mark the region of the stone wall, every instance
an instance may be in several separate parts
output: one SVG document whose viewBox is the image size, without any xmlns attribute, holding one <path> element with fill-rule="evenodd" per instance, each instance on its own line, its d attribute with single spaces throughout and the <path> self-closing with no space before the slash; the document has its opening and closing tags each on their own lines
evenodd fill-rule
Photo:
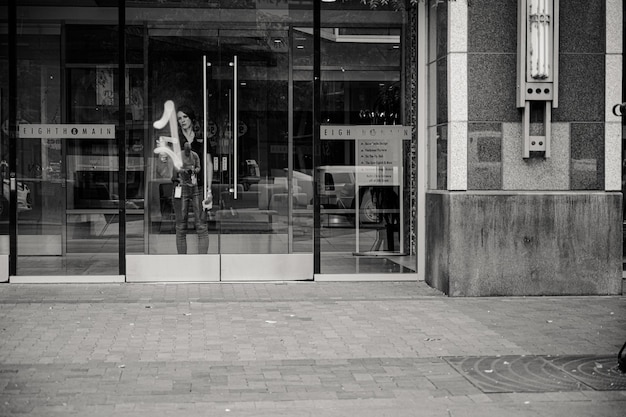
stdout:
<svg viewBox="0 0 626 417">
<path fill-rule="evenodd" d="M 557 192 L 552 193 L 452 192 L 438 191 L 427 194 L 426 236 L 428 249 L 426 260 L 426 283 L 451 296 L 594 295 L 622 294 L 622 193 L 597 193 Z"/>
<path fill-rule="evenodd" d="M 468 8 L 468 131 L 468 190 L 515 190 L 526 189 L 549 190 L 603 190 L 605 182 L 605 102 L 606 0 L 576 0 L 560 1 L 558 79 L 558 102 L 552 113 L 552 120 L 558 128 L 553 130 L 553 155 L 548 161 L 541 158 L 521 159 L 520 132 L 522 113 L 516 106 L 517 30 L 517 2 L 503 2 L 495 0 L 474 0 Z M 557 169 L 558 182 L 527 175 L 529 171 L 553 171 Z M 507 150 L 516 149 L 515 160 L 506 160 Z"/>
<path fill-rule="evenodd" d="M 609 125 L 616 122 L 607 118 L 607 98 L 612 90 L 610 66 L 605 63 L 616 46 L 609 51 L 606 33 L 614 30 L 608 15 L 623 8 L 616 0 L 560 0 L 558 75 L 558 104 L 552 111 L 552 137 L 550 158 L 537 154 L 522 158 L 522 110 L 517 108 L 517 2 L 503 2 L 495 0 L 473 0 L 470 6 L 455 2 L 431 11 L 431 47 L 430 76 L 437 74 L 436 83 L 431 82 L 429 115 L 430 167 L 438 175 L 430 177 L 426 203 L 426 282 L 452 296 L 621 294 L 622 287 L 622 194 L 618 192 L 621 174 L 615 162 L 621 153 L 621 139 L 614 140 Z M 456 65 L 440 65 L 446 60 Z"/>
</svg>

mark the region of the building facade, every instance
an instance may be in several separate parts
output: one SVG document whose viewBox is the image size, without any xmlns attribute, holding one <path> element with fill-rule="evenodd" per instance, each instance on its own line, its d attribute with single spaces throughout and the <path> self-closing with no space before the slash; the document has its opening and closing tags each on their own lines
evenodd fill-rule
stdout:
<svg viewBox="0 0 626 417">
<path fill-rule="evenodd" d="M 427 198 L 426 280 L 451 295 L 472 295 L 615 294 L 621 292 L 622 248 L 621 158 L 622 138 L 621 119 L 610 111 L 614 104 L 622 102 L 622 44 L 623 10 L 620 2 L 607 1 L 513 2 L 472 1 L 467 9 L 451 2 L 446 15 L 440 18 L 449 28 L 438 31 L 448 36 L 435 54 L 441 68 L 431 70 L 448 78 L 437 85 L 439 105 L 429 121 L 429 137 L 438 136 L 437 156 L 448 171 L 431 180 Z"/>
<path fill-rule="evenodd" d="M 622 101 L 623 7 L 621 1 L 454 1 L 168 0 L 65 0 L 0 1 L 2 40 L 0 79 L 2 175 L 0 247 L 0 282 L 252 281 L 267 280 L 423 280 L 451 296 L 622 293 L 622 120 L 611 108 Z M 186 142 L 197 157 L 185 151 Z"/>
</svg>

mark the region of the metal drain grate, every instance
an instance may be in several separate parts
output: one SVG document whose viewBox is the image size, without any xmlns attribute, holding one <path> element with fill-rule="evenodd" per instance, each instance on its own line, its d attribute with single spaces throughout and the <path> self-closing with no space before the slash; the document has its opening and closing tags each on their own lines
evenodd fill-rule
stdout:
<svg viewBox="0 0 626 417">
<path fill-rule="evenodd" d="M 569 391 L 590 390 L 591 388 L 544 358 L 539 356 L 502 356 L 498 357 L 450 357 L 444 359 L 460 373 L 484 393 L 537 392 L 548 392 Z"/>
<path fill-rule="evenodd" d="M 602 391 L 617 390 L 626 390 L 626 375 L 618 369 L 616 356 L 593 357 L 571 356 L 569 357 L 545 358 L 551 363 L 573 377 L 596 390 Z"/>
</svg>

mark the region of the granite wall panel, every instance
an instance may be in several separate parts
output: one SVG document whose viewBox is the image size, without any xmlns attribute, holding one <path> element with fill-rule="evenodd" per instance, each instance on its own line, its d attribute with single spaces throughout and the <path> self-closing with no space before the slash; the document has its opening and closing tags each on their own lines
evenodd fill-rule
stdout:
<svg viewBox="0 0 626 417">
<path fill-rule="evenodd" d="M 502 128 L 503 132 L 503 190 L 541 190 L 545 191 L 554 190 L 569 190 L 570 140 L 569 124 L 563 123 L 554 123 L 552 126 L 551 157 L 546 159 L 542 157 L 523 159 L 522 154 L 522 123 L 504 123 Z"/>
<path fill-rule="evenodd" d="M 559 22 L 560 28 L 560 52 L 565 54 L 570 53 L 604 53 L 606 44 L 605 40 L 606 26 L 605 18 L 606 10 L 606 0 L 562 0 L 559 2 L 560 16 Z"/>
<path fill-rule="evenodd" d="M 499 123 L 470 123 L 468 127 L 468 190 L 497 190 L 502 188 L 502 125 Z"/>
<path fill-rule="evenodd" d="M 604 148 L 605 90 L 606 66 L 605 62 L 606 40 L 606 4 L 605 0 L 590 0 L 588 1 L 560 1 L 560 10 L 559 107 L 553 110 L 553 122 L 570 122 L 571 151 L 570 172 L 570 188 L 574 190 L 604 190 L 605 167 Z"/>
<path fill-rule="evenodd" d="M 473 0 L 468 8 L 469 31 L 468 36 L 468 51 L 471 53 L 475 52 L 498 53 L 516 53 L 517 43 L 516 30 L 510 30 L 516 28 L 517 22 L 517 2 L 510 1 L 506 2 L 499 0 Z"/>
<path fill-rule="evenodd" d="M 486 121 L 513 122 L 521 120 L 521 114 L 516 105 L 516 54 L 468 54 L 468 121 L 482 122 Z"/>
<path fill-rule="evenodd" d="M 605 56 L 601 54 L 561 54 L 559 62 L 559 93 L 558 108 L 554 109 L 552 114 L 554 122 L 579 122 L 604 121 L 605 107 Z"/>
<path fill-rule="evenodd" d="M 604 123 L 572 123 L 570 127 L 571 137 L 571 189 L 576 190 L 601 190 L 604 186 L 604 177 L 605 173 L 604 166 L 605 161 L 604 130 Z"/>
</svg>

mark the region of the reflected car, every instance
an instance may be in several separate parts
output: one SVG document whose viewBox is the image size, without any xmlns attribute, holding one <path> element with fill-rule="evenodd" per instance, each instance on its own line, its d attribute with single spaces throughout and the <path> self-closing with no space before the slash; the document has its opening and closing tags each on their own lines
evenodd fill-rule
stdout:
<svg viewBox="0 0 626 417">
<path fill-rule="evenodd" d="M 356 170 L 354 166 L 319 166 L 320 176 L 320 204 L 323 209 L 337 210 L 337 212 L 323 214 L 322 224 L 327 227 L 351 227 L 355 225 L 355 217 L 354 212 L 357 204 L 356 197 Z M 363 186 L 359 204 L 359 220 L 361 224 L 379 223 L 381 220 L 377 213 L 369 188 Z M 294 177 L 299 185 L 307 181 L 312 182 L 312 176 L 294 171 Z M 312 194 L 312 187 L 306 191 Z M 313 195 L 308 199 L 312 201 Z"/>
<path fill-rule="evenodd" d="M 21 182 L 17 182 L 17 208 L 19 213 L 32 210 L 32 197 L 30 188 L 25 184 Z M 10 180 L 6 179 L 3 182 L 2 195 L 0 195 L 0 219 L 7 219 L 9 215 L 9 206 L 10 184 Z"/>
</svg>

